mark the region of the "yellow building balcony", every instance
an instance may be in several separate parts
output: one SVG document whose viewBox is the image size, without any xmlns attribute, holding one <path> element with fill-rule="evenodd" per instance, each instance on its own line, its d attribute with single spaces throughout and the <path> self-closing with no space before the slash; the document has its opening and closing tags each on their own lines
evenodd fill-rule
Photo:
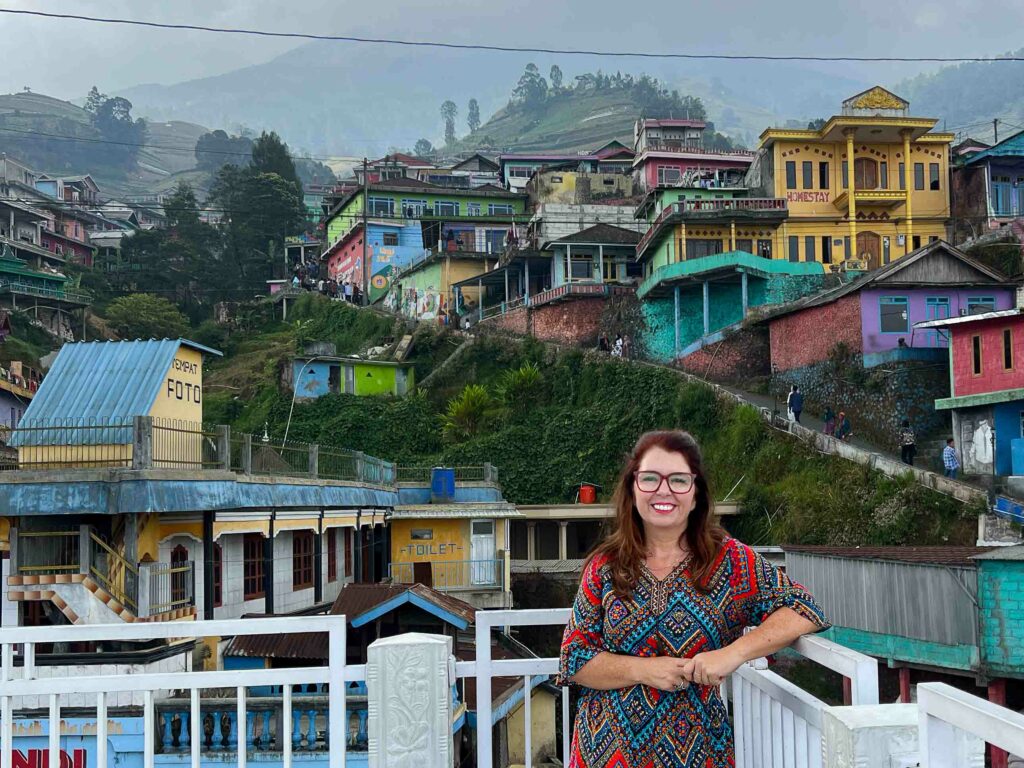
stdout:
<svg viewBox="0 0 1024 768">
<path fill-rule="evenodd" d="M 857 189 L 853 191 L 856 206 L 859 208 L 863 206 L 873 207 L 890 208 L 906 204 L 907 200 L 907 191 L 899 189 Z M 845 190 L 833 200 L 834 206 L 840 210 L 846 210 L 849 206 L 849 190 Z"/>
</svg>

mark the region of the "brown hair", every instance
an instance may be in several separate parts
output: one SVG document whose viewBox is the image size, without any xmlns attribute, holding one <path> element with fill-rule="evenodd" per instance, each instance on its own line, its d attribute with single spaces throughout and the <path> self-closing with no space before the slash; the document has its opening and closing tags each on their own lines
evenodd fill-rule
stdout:
<svg viewBox="0 0 1024 768">
<path fill-rule="evenodd" d="M 689 433 L 681 430 L 649 431 L 641 436 L 628 456 L 617 484 L 614 496 L 615 516 L 615 529 L 599 543 L 589 559 L 600 557 L 610 565 L 614 593 L 624 598 L 631 596 L 639 578 L 641 567 L 646 555 L 646 545 L 643 524 L 635 504 L 634 475 L 646 453 L 655 447 L 682 455 L 695 475 L 695 504 L 689 515 L 686 529 L 683 535 L 691 555 L 689 570 L 695 586 L 703 591 L 726 533 L 713 517 L 713 503 L 699 445 Z"/>
</svg>

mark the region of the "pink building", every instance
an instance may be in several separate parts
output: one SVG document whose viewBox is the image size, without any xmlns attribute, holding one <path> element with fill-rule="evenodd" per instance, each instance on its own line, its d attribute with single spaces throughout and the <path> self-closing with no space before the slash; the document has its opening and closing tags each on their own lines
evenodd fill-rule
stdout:
<svg viewBox="0 0 1024 768">
<path fill-rule="evenodd" d="M 635 122 L 634 135 L 635 158 L 633 163 L 634 177 L 641 187 L 649 190 L 659 186 L 722 187 L 742 187 L 743 177 L 754 159 L 754 153 L 746 150 L 723 151 L 704 148 L 703 137 L 706 125 L 703 121 L 683 119 L 642 119 Z"/>
</svg>

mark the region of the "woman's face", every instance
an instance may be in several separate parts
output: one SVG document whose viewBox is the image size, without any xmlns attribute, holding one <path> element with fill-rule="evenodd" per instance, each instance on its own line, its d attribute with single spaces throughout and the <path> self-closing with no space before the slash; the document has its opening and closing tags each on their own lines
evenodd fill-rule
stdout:
<svg viewBox="0 0 1024 768">
<path fill-rule="evenodd" d="M 637 478 L 645 473 L 659 473 L 666 478 L 677 473 L 691 473 L 691 469 L 685 457 L 681 453 L 670 452 L 655 446 L 646 452 L 639 463 L 637 473 L 633 480 L 633 490 L 636 507 L 645 527 L 649 529 L 677 530 L 681 533 L 686 528 L 689 515 L 695 504 L 696 490 L 695 482 L 690 484 L 689 490 L 682 492 L 672 490 L 667 479 L 662 481 L 655 491 L 645 491 L 640 489 Z"/>
</svg>

